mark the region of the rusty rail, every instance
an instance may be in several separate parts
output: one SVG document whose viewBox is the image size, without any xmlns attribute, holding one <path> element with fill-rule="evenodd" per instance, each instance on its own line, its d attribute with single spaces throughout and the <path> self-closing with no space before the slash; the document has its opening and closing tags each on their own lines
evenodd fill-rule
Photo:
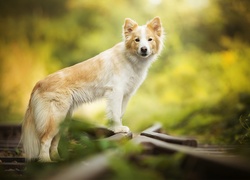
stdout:
<svg viewBox="0 0 250 180">
<path fill-rule="evenodd" d="M 165 142 L 155 139 L 144 136 L 138 136 L 132 140 L 138 144 L 145 144 L 147 149 L 150 147 L 152 152 L 165 153 L 165 154 L 180 153 L 184 155 L 182 166 L 183 170 L 187 175 L 187 179 L 193 179 L 190 177 L 194 174 L 199 179 L 245 179 L 250 178 L 250 171 L 249 162 L 237 156 L 228 155 L 228 154 L 224 152 L 219 154 L 212 154 L 205 149 L 189 147 L 188 146 L 184 147 L 185 146 Z"/>
</svg>

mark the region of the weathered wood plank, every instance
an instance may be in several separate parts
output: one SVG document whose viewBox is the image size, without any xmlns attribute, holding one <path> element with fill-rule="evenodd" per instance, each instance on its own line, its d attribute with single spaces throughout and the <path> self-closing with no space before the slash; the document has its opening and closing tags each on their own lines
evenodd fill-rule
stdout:
<svg viewBox="0 0 250 180">
<path fill-rule="evenodd" d="M 190 146 L 195 147 L 197 147 L 198 144 L 196 140 L 191 138 L 187 138 L 177 137 L 172 136 L 161 133 L 159 133 L 162 127 L 161 124 L 157 123 L 156 124 L 149 128 L 145 130 L 141 133 L 141 135 L 149 137 L 160 140 L 166 142 L 182 145 Z"/>
</svg>

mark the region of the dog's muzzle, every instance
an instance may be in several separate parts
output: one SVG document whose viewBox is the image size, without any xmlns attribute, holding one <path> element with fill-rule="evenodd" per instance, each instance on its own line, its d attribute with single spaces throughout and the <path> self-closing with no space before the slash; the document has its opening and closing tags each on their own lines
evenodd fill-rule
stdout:
<svg viewBox="0 0 250 180">
<path fill-rule="evenodd" d="M 140 55 L 144 57 L 148 56 L 148 50 L 146 46 L 144 46 L 140 48 Z"/>
</svg>

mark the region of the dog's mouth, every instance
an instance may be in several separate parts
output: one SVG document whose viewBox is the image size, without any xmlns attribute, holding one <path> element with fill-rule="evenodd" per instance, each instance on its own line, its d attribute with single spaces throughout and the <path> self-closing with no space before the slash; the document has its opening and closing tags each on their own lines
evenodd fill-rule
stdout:
<svg viewBox="0 0 250 180">
<path fill-rule="evenodd" d="M 145 57 L 149 55 L 146 53 L 141 53 L 141 56 Z"/>
<path fill-rule="evenodd" d="M 141 52 L 137 54 L 141 57 L 146 58 L 151 54 L 147 53 Z"/>
</svg>

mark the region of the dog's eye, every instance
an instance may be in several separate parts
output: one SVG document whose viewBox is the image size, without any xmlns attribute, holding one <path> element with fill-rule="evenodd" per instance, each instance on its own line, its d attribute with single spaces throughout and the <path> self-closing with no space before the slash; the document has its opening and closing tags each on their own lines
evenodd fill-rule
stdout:
<svg viewBox="0 0 250 180">
<path fill-rule="evenodd" d="M 135 42 L 140 42 L 140 39 L 139 38 L 135 38 Z"/>
<path fill-rule="evenodd" d="M 154 39 L 150 38 L 149 37 L 148 41 L 152 41 Z"/>
</svg>

